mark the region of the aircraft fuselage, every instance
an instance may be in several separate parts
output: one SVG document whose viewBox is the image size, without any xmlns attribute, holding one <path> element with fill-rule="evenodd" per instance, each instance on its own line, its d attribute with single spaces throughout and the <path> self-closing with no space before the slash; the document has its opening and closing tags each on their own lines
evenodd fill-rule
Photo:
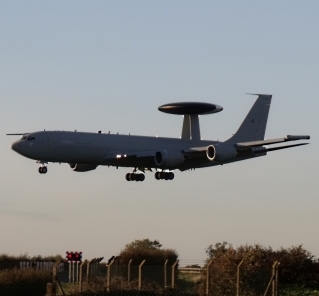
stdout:
<svg viewBox="0 0 319 296">
<path fill-rule="evenodd" d="M 161 151 L 166 150 L 179 152 L 188 150 L 194 147 L 201 147 L 220 143 L 215 141 L 206 141 L 186 140 L 175 138 L 154 137 L 97 133 L 75 132 L 61 131 L 38 131 L 30 134 L 12 144 L 12 149 L 25 157 L 39 161 L 48 162 L 75 163 L 128 167 L 158 168 L 153 157 L 156 151 Z M 210 161 L 204 155 L 201 157 L 197 157 L 195 161 L 186 159 L 182 165 L 177 168 L 181 170 L 218 165 L 223 164 L 218 162 Z M 138 157 L 132 158 L 128 158 L 122 161 L 125 156 L 131 153 L 136 154 L 140 153 L 147 157 L 143 157 L 143 161 Z M 257 157 L 252 152 L 244 157 L 245 159 L 253 157 Z M 121 155 L 121 159 L 116 157 Z"/>
<path fill-rule="evenodd" d="M 264 140 L 269 110 L 272 97 L 271 95 L 258 95 L 257 99 L 235 134 L 224 142 L 214 141 L 201 141 L 199 122 L 199 115 L 217 113 L 224 109 L 220 106 L 215 104 L 187 102 L 167 104 L 159 107 L 160 111 L 172 114 L 184 115 L 181 138 L 169 138 L 111 134 L 62 131 L 44 131 L 22 134 L 22 138 L 12 144 L 12 149 L 23 156 L 36 160 L 40 163 L 39 172 L 44 175 L 47 171 L 46 162 L 68 163 L 73 170 L 79 172 L 84 172 L 96 169 L 97 166 L 134 167 L 133 172 L 126 174 L 126 181 L 144 181 L 145 175 L 137 172 L 143 172 L 156 168 L 155 179 L 160 180 L 171 180 L 175 178 L 172 170 L 178 169 L 182 171 L 192 169 L 220 165 L 266 155 L 267 152 L 305 145 L 305 143 L 269 148 L 263 146 L 299 140 L 310 140 L 310 135 L 290 135 L 280 138 Z"/>
</svg>

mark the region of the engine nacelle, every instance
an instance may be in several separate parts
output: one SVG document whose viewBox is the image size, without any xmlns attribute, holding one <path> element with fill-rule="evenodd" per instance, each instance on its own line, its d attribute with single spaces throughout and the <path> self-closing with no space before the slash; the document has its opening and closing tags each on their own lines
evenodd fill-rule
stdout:
<svg viewBox="0 0 319 296">
<path fill-rule="evenodd" d="M 162 168 L 172 169 L 176 168 L 183 163 L 185 159 L 184 156 L 181 152 L 175 151 L 171 151 L 161 150 L 163 151 L 158 151 L 155 153 L 154 160 L 157 166 L 161 167 Z"/>
<path fill-rule="evenodd" d="M 236 151 L 235 147 L 227 145 L 215 144 L 217 145 L 211 145 L 207 147 L 206 154 L 207 158 L 211 161 L 221 162 L 221 163 L 226 161 L 231 160 L 235 158 L 237 154 L 237 149 Z"/>
<path fill-rule="evenodd" d="M 84 172 L 94 170 L 96 169 L 97 165 L 91 164 L 85 164 L 73 163 L 69 163 L 70 167 L 73 171 L 80 172 Z"/>
</svg>

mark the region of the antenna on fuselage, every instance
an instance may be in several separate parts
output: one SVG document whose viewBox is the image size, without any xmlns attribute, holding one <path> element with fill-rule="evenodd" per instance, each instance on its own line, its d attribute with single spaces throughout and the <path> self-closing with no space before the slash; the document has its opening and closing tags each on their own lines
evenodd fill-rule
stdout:
<svg viewBox="0 0 319 296">
<path fill-rule="evenodd" d="M 178 103 L 172 103 L 163 105 L 157 108 L 158 110 L 166 113 L 177 115 L 184 115 L 181 139 L 188 140 L 201 140 L 200 131 L 199 119 L 199 115 L 203 115 L 215 113 L 222 111 L 224 109 L 220 106 L 215 104 L 195 102 L 182 102 Z"/>
</svg>

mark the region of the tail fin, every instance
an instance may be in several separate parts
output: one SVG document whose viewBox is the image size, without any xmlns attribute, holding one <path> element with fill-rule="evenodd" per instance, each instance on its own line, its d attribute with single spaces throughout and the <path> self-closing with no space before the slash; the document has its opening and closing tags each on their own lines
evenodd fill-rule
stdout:
<svg viewBox="0 0 319 296">
<path fill-rule="evenodd" d="M 264 140 L 269 111 L 270 105 L 271 103 L 272 95 L 265 95 L 259 94 L 257 99 L 249 112 L 239 128 L 235 134 L 231 138 L 226 141 L 226 143 L 233 144 L 240 142 L 262 140 Z"/>
</svg>

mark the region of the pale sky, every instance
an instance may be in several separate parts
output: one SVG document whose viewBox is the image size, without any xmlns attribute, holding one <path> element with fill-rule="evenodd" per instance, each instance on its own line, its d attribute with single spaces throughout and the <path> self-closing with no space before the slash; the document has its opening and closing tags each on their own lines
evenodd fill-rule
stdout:
<svg viewBox="0 0 319 296">
<path fill-rule="evenodd" d="M 1 184 L 0 207 L 0 253 L 39 255 L 63 254 L 67 251 L 83 251 L 83 258 L 110 257 L 118 253 L 133 240 L 146 238 L 159 240 L 165 248 L 175 249 L 184 261 L 200 262 L 206 258 L 205 249 L 211 244 L 226 241 L 236 246 L 256 243 L 277 248 L 301 244 L 315 256 L 319 256 L 318 218 L 319 214 L 318 178 L 319 68 L 319 1 L 47 1 L 24 1 L 0 1 L 0 135 L 1 154 L 0 179 Z M 4 134 L 49 130 L 108 131 L 112 133 L 180 137 L 183 117 L 164 114 L 157 110 L 158 106 L 166 103 L 182 101 L 198 101 L 219 104 L 225 108 L 221 113 L 200 117 L 202 138 L 224 141 L 234 133 L 256 99 L 244 93 L 264 93 L 274 95 L 265 138 L 276 138 L 291 134 L 311 134 L 310 145 L 270 153 L 265 157 L 238 163 L 186 172 L 176 172 L 174 182 L 156 181 L 152 173 L 147 173 L 145 182 L 126 182 L 125 175 L 130 169 L 99 167 L 94 171 L 85 173 L 73 172 L 67 164 L 49 164 L 47 175 L 39 175 L 35 161 L 22 157 L 10 149 L 10 144 L 17 139 Z"/>
</svg>

